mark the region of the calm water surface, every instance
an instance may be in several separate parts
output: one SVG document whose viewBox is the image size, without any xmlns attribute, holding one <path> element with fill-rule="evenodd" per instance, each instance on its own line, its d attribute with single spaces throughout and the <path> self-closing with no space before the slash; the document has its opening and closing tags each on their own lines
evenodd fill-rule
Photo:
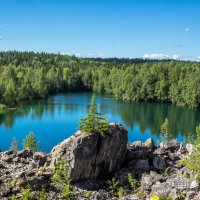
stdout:
<svg viewBox="0 0 200 200">
<path fill-rule="evenodd" d="M 91 100 L 91 93 L 69 93 L 65 94 L 61 94 L 50 96 L 48 99 L 44 100 L 31 101 L 22 103 L 19 108 L 14 110 L 0 111 L 0 149 L 5 150 L 9 149 L 13 136 L 19 141 L 20 147 L 23 140 L 30 131 L 33 131 L 40 143 L 40 149 L 47 152 L 50 152 L 53 146 L 70 136 L 77 130 L 79 119 L 85 117 L 88 111 L 89 104 Z M 190 109 L 162 103 L 139 103 L 118 101 L 111 97 L 104 95 L 96 95 L 96 100 L 98 111 L 104 113 L 104 116 L 109 119 L 109 122 L 117 122 L 121 123 L 127 127 L 129 134 L 129 141 L 133 141 L 140 140 L 144 141 L 151 136 L 156 141 L 160 139 L 160 126 L 163 122 L 165 118 L 169 118 L 170 127 L 170 131 L 174 137 L 181 141 L 190 132 L 195 133 L 195 128 L 200 122 L 200 109 Z"/>
</svg>

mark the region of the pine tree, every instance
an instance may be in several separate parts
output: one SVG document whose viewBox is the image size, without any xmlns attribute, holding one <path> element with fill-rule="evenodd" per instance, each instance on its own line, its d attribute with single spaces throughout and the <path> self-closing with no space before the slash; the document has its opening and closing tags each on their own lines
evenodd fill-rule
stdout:
<svg viewBox="0 0 200 200">
<path fill-rule="evenodd" d="M 79 125 L 79 129 L 84 132 L 88 133 L 95 132 L 106 132 L 108 129 L 108 120 L 103 117 L 102 114 L 97 112 L 97 110 L 95 100 L 95 95 L 93 95 L 92 98 L 90 107 L 89 112 L 89 113 L 86 117 L 86 118 L 80 120 Z"/>
<path fill-rule="evenodd" d="M 37 149 L 39 145 L 39 143 L 37 141 L 33 132 L 30 132 L 28 136 L 27 134 L 27 136 L 23 141 L 23 147 L 24 149 L 28 147 L 32 152 L 35 152 Z"/>
</svg>

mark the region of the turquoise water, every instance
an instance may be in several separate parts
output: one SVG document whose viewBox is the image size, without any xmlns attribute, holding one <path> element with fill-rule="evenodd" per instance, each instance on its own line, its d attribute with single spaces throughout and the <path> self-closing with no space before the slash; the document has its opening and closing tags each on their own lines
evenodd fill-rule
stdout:
<svg viewBox="0 0 200 200">
<path fill-rule="evenodd" d="M 21 149 L 23 140 L 30 131 L 33 131 L 40 143 L 40 149 L 46 152 L 50 152 L 53 146 L 70 136 L 77 131 L 78 123 L 79 119 L 85 117 L 88 111 L 89 104 L 91 100 L 91 93 L 81 92 L 83 93 L 71 93 L 52 95 L 48 99 L 25 102 L 21 103 L 20 107 L 14 110 L 0 111 L 0 150 L 8 150 L 13 137 L 16 137 L 20 145 Z M 104 116 L 109 119 L 109 122 L 119 122 L 127 127 L 129 134 L 129 141 L 133 141 L 140 140 L 144 141 L 151 136 L 156 141 L 160 139 L 160 126 L 163 122 L 165 118 L 169 118 L 170 127 L 170 131 L 174 137 L 180 141 L 190 132 L 195 133 L 195 128 L 200 122 L 200 109 L 191 109 L 163 103 L 127 102 L 118 101 L 109 96 L 103 95 L 96 95 L 96 100 L 98 111 L 104 113 Z"/>
</svg>

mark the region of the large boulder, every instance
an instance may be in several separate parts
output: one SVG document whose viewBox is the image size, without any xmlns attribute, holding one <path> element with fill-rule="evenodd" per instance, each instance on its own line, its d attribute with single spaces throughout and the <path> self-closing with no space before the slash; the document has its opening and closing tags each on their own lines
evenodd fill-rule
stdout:
<svg viewBox="0 0 200 200">
<path fill-rule="evenodd" d="M 127 134 L 127 130 L 121 125 L 112 123 L 106 133 L 84 133 L 79 131 L 69 138 L 56 146 L 51 152 L 52 161 L 49 165 L 54 166 L 57 158 L 61 156 L 66 160 L 69 166 L 69 174 L 72 181 L 89 179 L 94 180 L 107 178 L 113 171 L 119 169 L 123 163 L 127 148 L 126 147 L 128 138 Z"/>
</svg>

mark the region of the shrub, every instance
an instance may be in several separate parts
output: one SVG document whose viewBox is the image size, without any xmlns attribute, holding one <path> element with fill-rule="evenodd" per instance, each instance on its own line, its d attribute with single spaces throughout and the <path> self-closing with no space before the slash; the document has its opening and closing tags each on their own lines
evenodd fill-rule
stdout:
<svg viewBox="0 0 200 200">
<path fill-rule="evenodd" d="M 191 170 L 192 170 L 196 178 L 196 179 L 200 180 L 200 163 L 199 165 L 200 161 L 200 124 L 196 129 L 196 136 L 197 138 L 195 142 L 193 142 L 194 148 L 194 152 L 192 154 L 185 158 L 180 161 L 180 164 L 185 166 L 189 168 Z"/>
<path fill-rule="evenodd" d="M 130 186 L 128 187 L 135 190 L 137 184 L 137 180 L 133 178 L 132 177 L 131 173 L 128 173 L 127 177 L 123 180 L 123 182 L 124 184 Z"/>
<path fill-rule="evenodd" d="M 28 136 L 27 134 L 27 136 L 23 141 L 23 147 L 24 149 L 28 147 L 32 152 L 35 152 L 37 149 L 39 145 L 39 143 L 37 141 L 33 132 L 30 132 Z"/>
<path fill-rule="evenodd" d="M 33 197 L 33 193 L 32 195 L 31 190 L 30 186 L 27 187 L 21 190 L 21 195 L 22 195 L 20 199 L 21 200 L 33 200 L 34 198 Z"/>
<path fill-rule="evenodd" d="M 108 120 L 102 117 L 102 114 L 97 112 L 95 101 L 95 97 L 93 94 L 90 107 L 89 112 L 85 119 L 81 119 L 79 123 L 79 129 L 84 132 L 88 133 L 95 132 L 106 132 L 108 129 Z"/>
<path fill-rule="evenodd" d="M 109 191 L 114 197 L 116 195 L 118 190 L 120 186 L 120 182 L 115 178 L 114 179 L 113 177 L 111 181 L 108 181 L 109 187 Z"/>
<path fill-rule="evenodd" d="M 122 197 L 126 195 L 126 192 L 123 187 L 119 187 L 117 191 L 117 195 L 118 197 Z"/>
<path fill-rule="evenodd" d="M 12 151 L 17 152 L 19 150 L 18 143 L 18 142 L 15 137 L 12 139 L 12 140 L 10 148 L 10 150 L 14 150 Z"/>
<path fill-rule="evenodd" d="M 63 157 L 59 157 L 56 162 L 56 163 L 53 173 L 51 180 L 56 183 L 64 184 L 70 180 L 69 176 L 68 175 L 68 166 L 66 162 Z"/>
<path fill-rule="evenodd" d="M 71 187 L 70 182 L 69 180 L 65 185 L 62 191 L 62 197 L 67 200 L 74 200 L 75 198 L 74 199 L 74 195 L 71 191 Z"/>
<path fill-rule="evenodd" d="M 71 182 L 70 178 L 68 174 L 68 166 L 67 162 L 62 158 L 64 157 L 59 157 L 61 158 L 58 158 L 55 166 L 51 180 L 56 183 L 60 184 L 61 185 L 63 189 L 62 190 L 62 195 L 64 199 L 68 200 L 72 200 L 74 199 L 74 195 L 71 190 Z"/>
</svg>

